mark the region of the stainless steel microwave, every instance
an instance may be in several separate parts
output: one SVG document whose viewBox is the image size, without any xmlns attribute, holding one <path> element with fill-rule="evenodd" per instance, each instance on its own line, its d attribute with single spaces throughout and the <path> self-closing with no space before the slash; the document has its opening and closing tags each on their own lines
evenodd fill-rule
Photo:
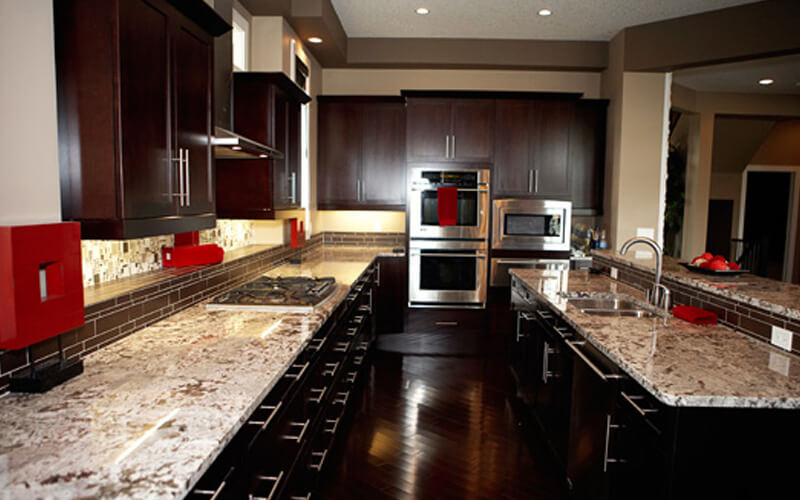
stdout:
<svg viewBox="0 0 800 500">
<path fill-rule="evenodd" d="M 571 234 L 571 201 L 545 200 L 504 199 L 494 201 L 492 209 L 492 249 L 532 250 L 543 251 L 569 251 Z"/>
</svg>

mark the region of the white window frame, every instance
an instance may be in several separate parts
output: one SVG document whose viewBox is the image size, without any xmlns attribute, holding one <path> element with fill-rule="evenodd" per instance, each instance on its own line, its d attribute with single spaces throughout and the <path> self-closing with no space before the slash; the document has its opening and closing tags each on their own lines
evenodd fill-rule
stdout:
<svg viewBox="0 0 800 500">
<path fill-rule="evenodd" d="M 234 7 L 233 12 L 233 18 L 232 22 L 233 28 L 232 38 L 233 52 L 233 71 L 247 71 L 249 68 L 249 62 L 250 52 L 249 48 L 250 38 L 250 24 L 245 16 L 241 15 Z M 243 65 L 238 65 L 236 59 L 236 47 L 241 47 L 244 53 L 243 61 Z M 237 35 L 243 41 L 237 42 Z"/>
</svg>

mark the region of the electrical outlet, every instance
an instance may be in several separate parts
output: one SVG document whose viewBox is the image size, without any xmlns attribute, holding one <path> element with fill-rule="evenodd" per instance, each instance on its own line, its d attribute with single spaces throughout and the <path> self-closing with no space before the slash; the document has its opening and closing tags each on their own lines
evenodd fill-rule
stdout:
<svg viewBox="0 0 800 500">
<path fill-rule="evenodd" d="M 610 270 L 610 277 L 615 280 L 618 279 L 618 269 L 614 267 L 611 267 Z"/>
<path fill-rule="evenodd" d="M 776 346 L 780 348 L 788 351 L 792 350 L 793 333 L 786 329 L 776 326 L 772 326 L 771 337 L 771 343 Z"/>
</svg>

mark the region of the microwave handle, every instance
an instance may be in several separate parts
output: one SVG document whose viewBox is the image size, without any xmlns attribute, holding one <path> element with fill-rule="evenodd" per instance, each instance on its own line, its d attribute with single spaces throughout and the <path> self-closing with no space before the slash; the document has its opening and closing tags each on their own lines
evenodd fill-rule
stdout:
<svg viewBox="0 0 800 500">
<path fill-rule="evenodd" d="M 487 255 L 483 254 L 457 253 L 433 253 L 421 252 L 419 253 L 411 252 L 411 256 L 418 256 L 445 257 L 464 257 L 481 259 L 485 259 Z"/>
</svg>

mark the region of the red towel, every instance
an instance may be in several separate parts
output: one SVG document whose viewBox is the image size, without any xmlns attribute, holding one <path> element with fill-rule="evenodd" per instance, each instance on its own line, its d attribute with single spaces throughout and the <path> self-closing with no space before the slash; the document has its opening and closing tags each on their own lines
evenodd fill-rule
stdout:
<svg viewBox="0 0 800 500">
<path fill-rule="evenodd" d="M 712 312 L 699 308 L 691 306 L 680 305 L 673 308 L 672 312 L 675 317 L 679 318 L 692 323 L 701 325 L 708 324 L 717 324 L 718 318 L 716 314 Z"/>
<path fill-rule="evenodd" d="M 223 260 L 224 252 L 222 248 L 215 244 L 210 244 L 206 245 L 193 245 L 170 247 L 162 247 L 162 267 L 180 267 L 219 263 Z"/>
<path fill-rule="evenodd" d="M 449 226 L 456 225 L 457 221 L 458 205 L 458 189 L 455 187 L 439 187 L 437 190 L 437 212 L 439 224 L 441 226 Z"/>
</svg>

